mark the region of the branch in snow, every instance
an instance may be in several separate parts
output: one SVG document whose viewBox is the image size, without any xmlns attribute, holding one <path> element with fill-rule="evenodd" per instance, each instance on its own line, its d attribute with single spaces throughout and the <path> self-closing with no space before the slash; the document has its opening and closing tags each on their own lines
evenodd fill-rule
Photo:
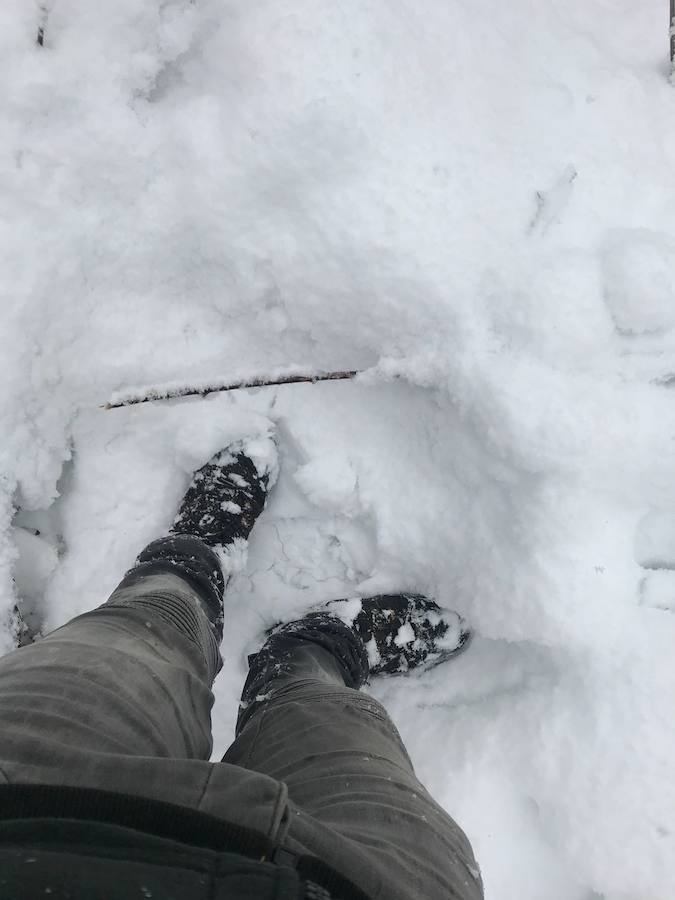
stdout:
<svg viewBox="0 0 675 900">
<path fill-rule="evenodd" d="M 234 382 L 213 382 L 189 386 L 178 386 L 170 385 L 141 389 L 124 394 L 116 393 L 103 408 L 112 409 L 154 401 L 173 399 L 190 396 L 205 396 L 211 393 L 298 383 L 315 383 L 323 381 L 349 380 L 360 374 L 359 370 L 311 373 L 296 371 L 276 375 L 251 378 Z"/>
<path fill-rule="evenodd" d="M 675 0 L 670 0 L 670 27 L 669 31 L 670 37 L 670 50 L 671 72 L 671 79 L 675 81 Z"/>
<path fill-rule="evenodd" d="M 43 0 L 39 4 L 39 14 L 37 34 L 36 39 L 36 43 L 41 47 L 45 47 L 47 25 L 52 12 L 55 0 Z"/>
<path fill-rule="evenodd" d="M 40 16 L 36 40 L 37 44 L 41 47 L 44 47 L 45 37 L 45 32 L 47 21 L 49 14 L 49 8 L 47 4 L 40 4 Z"/>
</svg>

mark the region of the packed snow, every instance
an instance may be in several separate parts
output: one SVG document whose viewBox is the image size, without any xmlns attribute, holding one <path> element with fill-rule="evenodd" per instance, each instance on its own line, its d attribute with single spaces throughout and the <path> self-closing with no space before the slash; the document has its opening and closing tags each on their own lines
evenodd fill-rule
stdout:
<svg viewBox="0 0 675 900">
<path fill-rule="evenodd" d="M 468 832 L 482 868 L 488 900 L 668 900 L 675 895 L 675 92 L 668 78 L 667 4 L 662 0 L 511 1 L 377 0 L 120 0 L 106 4 L 58 0 L 4 0 L 0 10 L 1 347 L 0 372 L 0 650 L 16 642 L 16 602 L 33 629 L 45 631 L 104 601 L 143 545 L 167 530 L 193 469 L 233 439 L 276 432 L 280 446 L 280 478 L 246 555 L 240 553 L 226 603 L 225 666 L 216 684 L 214 759 L 230 743 L 248 653 L 268 626 L 330 599 L 401 590 L 427 593 L 471 622 L 476 638 L 464 655 L 427 673 L 381 679 L 371 690 L 390 709 L 423 782 Z M 254 374 L 341 369 L 365 371 L 356 381 L 284 386 L 105 410 L 101 406 L 142 386 L 226 384 Z"/>
</svg>

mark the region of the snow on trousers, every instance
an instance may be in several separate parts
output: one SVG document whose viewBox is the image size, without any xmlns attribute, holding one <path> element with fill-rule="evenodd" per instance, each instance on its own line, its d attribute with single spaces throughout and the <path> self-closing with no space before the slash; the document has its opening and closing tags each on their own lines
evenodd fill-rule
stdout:
<svg viewBox="0 0 675 900">
<path fill-rule="evenodd" d="M 241 720 L 238 735 L 221 762 L 210 762 L 212 683 L 222 663 L 215 639 L 200 602 L 199 586 L 174 572 L 150 572 L 119 586 L 105 605 L 78 617 L 35 644 L 12 652 L 0 659 L 0 784 L 41 784 L 91 788 L 141 796 L 184 806 L 263 833 L 290 858 L 307 853 L 318 857 L 361 888 L 370 897 L 391 900 L 478 900 L 484 895 L 469 841 L 456 823 L 437 805 L 416 777 L 398 733 L 383 707 L 365 693 L 346 687 L 339 665 L 328 651 L 314 644 L 299 645 L 291 666 L 271 683 L 263 699 Z"/>
</svg>

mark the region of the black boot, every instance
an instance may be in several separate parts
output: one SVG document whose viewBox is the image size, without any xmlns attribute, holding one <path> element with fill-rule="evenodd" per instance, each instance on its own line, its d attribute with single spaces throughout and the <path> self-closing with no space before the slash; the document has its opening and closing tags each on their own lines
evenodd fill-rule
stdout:
<svg viewBox="0 0 675 900">
<path fill-rule="evenodd" d="M 289 679 L 315 677 L 317 665 L 320 669 L 322 659 L 337 683 L 343 682 L 347 687 L 359 689 L 367 680 L 369 669 L 366 650 L 360 637 L 347 625 L 334 615 L 324 612 L 310 612 L 301 619 L 276 626 L 267 633 L 267 637 L 260 651 L 248 656 L 249 672 L 242 693 L 236 731 L 238 735 L 255 710 L 269 697 L 269 691 L 281 685 Z"/>
<path fill-rule="evenodd" d="M 264 698 L 274 683 L 295 675 L 304 649 L 312 645 L 330 653 L 346 686 L 358 689 L 368 680 L 369 675 L 401 673 L 417 668 L 430 668 L 455 656 L 468 646 L 471 634 L 459 614 L 441 609 L 434 601 L 417 594 L 382 595 L 364 599 L 330 601 L 322 611 L 312 611 L 299 620 L 276 626 L 268 632 L 267 639 L 259 652 L 249 657 L 249 673 L 242 695 L 242 703 L 237 727 L 239 731 L 251 715 L 260 698 Z"/>
<path fill-rule="evenodd" d="M 176 535 L 188 534 L 198 537 L 208 545 L 217 549 L 234 543 L 238 539 L 246 541 L 257 518 L 264 509 L 268 492 L 276 479 L 276 453 L 267 453 L 265 459 L 257 460 L 251 455 L 248 447 L 238 442 L 221 451 L 194 473 L 192 482 L 183 499 L 170 533 Z M 270 440 L 263 445 L 267 451 L 272 444 Z"/>
<path fill-rule="evenodd" d="M 440 608 L 436 602 L 420 594 L 400 594 L 396 595 L 381 595 L 359 600 L 340 600 L 328 602 L 326 608 L 350 626 L 363 642 L 367 651 L 371 675 L 401 673 L 420 667 L 431 668 L 455 656 L 467 647 L 472 634 L 459 614 Z"/>
<path fill-rule="evenodd" d="M 276 479 L 276 450 L 270 440 L 263 440 L 248 443 L 238 442 L 221 451 L 194 473 L 191 483 L 181 502 L 178 513 L 168 536 L 153 542 L 141 552 L 134 567 L 127 574 L 120 587 L 128 586 L 143 576 L 157 572 L 174 572 L 195 586 L 199 595 L 201 605 L 212 625 L 218 644 L 223 638 L 223 596 L 226 583 L 221 561 L 228 548 L 238 543 L 244 545 L 257 518 L 264 508 L 268 492 Z"/>
</svg>

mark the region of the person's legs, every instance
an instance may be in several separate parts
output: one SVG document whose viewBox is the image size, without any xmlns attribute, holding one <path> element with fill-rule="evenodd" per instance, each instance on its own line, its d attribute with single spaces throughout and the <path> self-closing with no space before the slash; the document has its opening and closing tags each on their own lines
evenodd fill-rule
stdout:
<svg viewBox="0 0 675 900">
<path fill-rule="evenodd" d="M 167 799 L 244 823 L 283 843 L 291 854 L 316 856 L 362 887 L 371 898 L 443 900 L 449 896 L 470 900 L 482 897 L 480 879 L 467 838 L 419 783 L 395 727 L 380 704 L 358 690 L 369 672 L 363 639 L 333 616 L 316 615 L 278 630 L 252 661 L 235 742 L 220 767 L 206 762 L 210 752 L 211 683 L 221 663 L 218 651 L 224 582 L 217 557 L 208 549 L 246 538 L 263 505 L 274 470 L 270 457 L 257 464 L 242 451 L 227 449 L 196 473 L 170 537 L 149 546 L 106 604 L 72 621 L 38 643 L 0 658 L 0 782 L 78 785 Z M 428 632 L 439 660 L 444 652 L 435 620 Z M 410 621 L 388 638 L 405 647 Z M 405 664 L 418 665 L 415 653 Z M 289 810 L 283 781 L 292 800 Z M 400 610 L 409 609 L 409 596 Z"/>
<path fill-rule="evenodd" d="M 131 571 L 105 604 L 73 620 L 38 642 L 0 658 L 0 762 L 20 760 L 30 766 L 37 756 L 67 759 L 69 750 L 161 757 L 207 759 L 211 751 L 210 712 L 213 702 L 211 684 L 222 663 L 213 629 L 203 608 L 204 598 L 214 601 L 223 584 L 222 574 L 209 585 L 198 581 L 220 565 L 212 551 L 196 538 L 168 538 L 149 546 L 140 557 L 141 563 Z M 166 562 L 166 550 L 171 549 L 173 562 Z"/>
<path fill-rule="evenodd" d="M 34 645 L 17 650 L 0 659 L 0 775 L 4 763 L 19 763 L 28 769 L 37 759 L 62 761 L 66 769 L 69 753 L 77 752 L 79 761 L 86 752 L 179 759 L 208 759 L 212 748 L 210 713 L 213 702 L 211 686 L 222 662 L 218 648 L 222 637 L 224 576 L 216 551 L 237 541 L 243 546 L 266 501 L 268 487 L 275 475 L 276 449 L 270 439 L 262 438 L 245 445 L 240 442 L 220 451 L 195 473 L 168 536 L 148 545 L 106 604 L 73 620 Z"/>
<path fill-rule="evenodd" d="M 398 898 L 423 897 L 427 900 L 450 897 L 474 900 L 483 897 L 479 872 L 469 842 L 458 825 L 438 806 L 418 780 L 396 729 L 381 704 L 358 690 L 368 672 L 362 641 L 336 618 L 316 615 L 286 626 L 270 637 L 258 655 L 251 658 L 251 672 L 244 689 L 236 739 L 223 761 L 250 768 L 286 783 L 295 811 L 290 824 L 288 847 L 300 853 L 309 851 L 342 872 L 370 894 Z"/>
<path fill-rule="evenodd" d="M 36 798 L 41 809 L 54 800 L 53 788 L 64 789 L 63 800 L 83 818 L 108 820 L 121 803 L 131 804 L 134 820 L 145 799 L 205 814 L 256 832 L 270 846 L 276 846 L 283 829 L 288 795 L 283 784 L 258 773 L 209 761 L 212 744 L 210 727 L 211 683 L 221 663 L 217 634 L 223 614 L 215 605 L 223 578 L 215 556 L 201 540 L 174 535 L 149 546 L 106 604 L 69 622 L 36 644 L 11 653 L 0 659 L 0 795 L 19 798 L 23 810 Z M 26 796 L 22 787 L 46 789 Z"/>
</svg>

